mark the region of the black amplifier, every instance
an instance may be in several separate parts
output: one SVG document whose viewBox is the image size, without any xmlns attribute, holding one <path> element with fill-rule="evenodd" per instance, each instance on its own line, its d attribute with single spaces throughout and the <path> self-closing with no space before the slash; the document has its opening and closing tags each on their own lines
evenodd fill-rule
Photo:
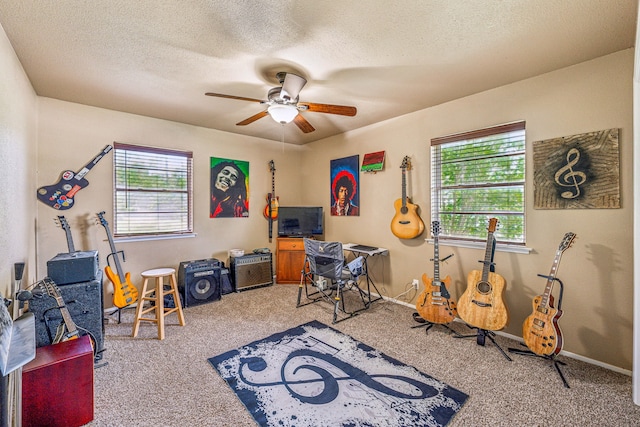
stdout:
<svg viewBox="0 0 640 427">
<path fill-rule="evenodd" d="M 222 262 L 214 258 L 205 259 L 181 262 L 178 271 L 178 288 L 181 299 L 181 303 L 183 307 L 188 307 L 215 301 L 220 300 L 222 295 L 221 278 Z"/>
<path fill-rule="evenodd" d="M 47 276 L 51 278 L 58 286 L 79 283 L 89 282 L 95 280 L 99 271 L 98 258 L 98 251 L 79 251 L 71 253 L 60 253 L 53 258 L 47 261 Z"/>
</svg>

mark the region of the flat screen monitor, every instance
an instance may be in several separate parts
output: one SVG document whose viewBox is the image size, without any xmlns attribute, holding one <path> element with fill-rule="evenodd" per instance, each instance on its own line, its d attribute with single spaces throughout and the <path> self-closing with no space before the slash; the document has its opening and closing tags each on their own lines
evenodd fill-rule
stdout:
<svg viewBox="0 0 640 427">
<path fill-rule="evenodd" d="M 280 206 L 278 209 L 278 215 L 277 219 L 278 227 L 278 236 L 303 237 L 307 236 L 320 235 L 324 234 L 323 229 L 323 207 L 291 206 Z"/>
</svg>

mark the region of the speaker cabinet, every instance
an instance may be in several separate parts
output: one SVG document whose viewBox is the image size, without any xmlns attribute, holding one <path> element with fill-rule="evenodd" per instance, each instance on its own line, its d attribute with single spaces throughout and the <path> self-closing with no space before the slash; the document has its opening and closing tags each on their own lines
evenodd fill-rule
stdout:
<svg viewBox="0 0 640 427">
<path fill-rule="evenodd" d="M 101 360 L 104 349 L 103 298 L 102 271 L 98 270 L 96 279 L 91 281 L 66 285 L 59 287 L 61 296 L 72 320 L 80 331 L 89 333 L 94 338 L 96 345 L 96 360 Z M 57 300 L 45 292 L 42 296 L 29 299 L 28 311 L 34 313 L 36 334 L 36 347 L 51 345 L 57 329 L 64 321 Z"/>
<path fill-rule="evenodd" d="M 221 275 L 222 263 L 216 258 L 181 262 L 178 271 L 178 288 L 183 308 L 211 302 L 216 301 L 221 299 Z"/>
<path fill-rule="evenodd" d="M 270 254 L 254 254 L 237 257 L 231 257 L 230 266 L 234 288 L 238 291 L 260 286 L 265 286 L 273 284 L 272 265 L 272 258 Z"/>
</svg>

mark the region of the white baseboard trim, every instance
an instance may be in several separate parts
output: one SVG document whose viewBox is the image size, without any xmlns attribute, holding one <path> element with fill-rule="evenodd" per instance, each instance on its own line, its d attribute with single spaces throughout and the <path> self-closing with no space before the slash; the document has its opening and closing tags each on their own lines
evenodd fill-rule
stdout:
<svg viewBox="0 0 640 427">
<path fill-rule="evenodd" d="M 616 372 L 629 376 L 632 376 L 632 371 L 589 358 L 570 352 L 563 350 L 559 353 L 567 357 L 597 366 Z M 511 334 L 499 331 L 493 331 L 497 334 L 517 341 L 523 343 L 524 341 L 521 337 L 515 336 Z M 415 305 L 402 301 L 386 297 L 383 297 L 383 300 L 392 302 L 415 309 Z M 456 322 L 463 322 L 459 319 L 455 319 Z M 378 295 L 373 293 L 372 293 L 372 295 Z"/>
</svg>

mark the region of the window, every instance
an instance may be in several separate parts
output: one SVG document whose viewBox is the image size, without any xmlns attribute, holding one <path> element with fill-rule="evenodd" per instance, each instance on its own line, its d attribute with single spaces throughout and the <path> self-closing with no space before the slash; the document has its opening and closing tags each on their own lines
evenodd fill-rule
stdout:
<svg viewBox="0 0 640 427">
<path fill-rule="evenodd" d="M 431 184 L 432 204 L 432 219 L 440 222 L 441 233 L 438 237 L 444 240 L 449 239 L 479 241 L 486 241 L 487 235 L 488 219 L 492 217 L 498 218 L 499 224 L 494 236 L 499 243 L 525 245 L 525 206 L 524 202 L 525 180 L 525 122 L 521 121 L 470 132 L 433 139 L 431 143 L 432 180 Z"/>
<path fill-rule="evenodd" d="M 174 235 L 193 233 L 192 199 L 192 153 L 160 148 L 114 143 L 114 237 L 137 236 Z"/>
</svg>

